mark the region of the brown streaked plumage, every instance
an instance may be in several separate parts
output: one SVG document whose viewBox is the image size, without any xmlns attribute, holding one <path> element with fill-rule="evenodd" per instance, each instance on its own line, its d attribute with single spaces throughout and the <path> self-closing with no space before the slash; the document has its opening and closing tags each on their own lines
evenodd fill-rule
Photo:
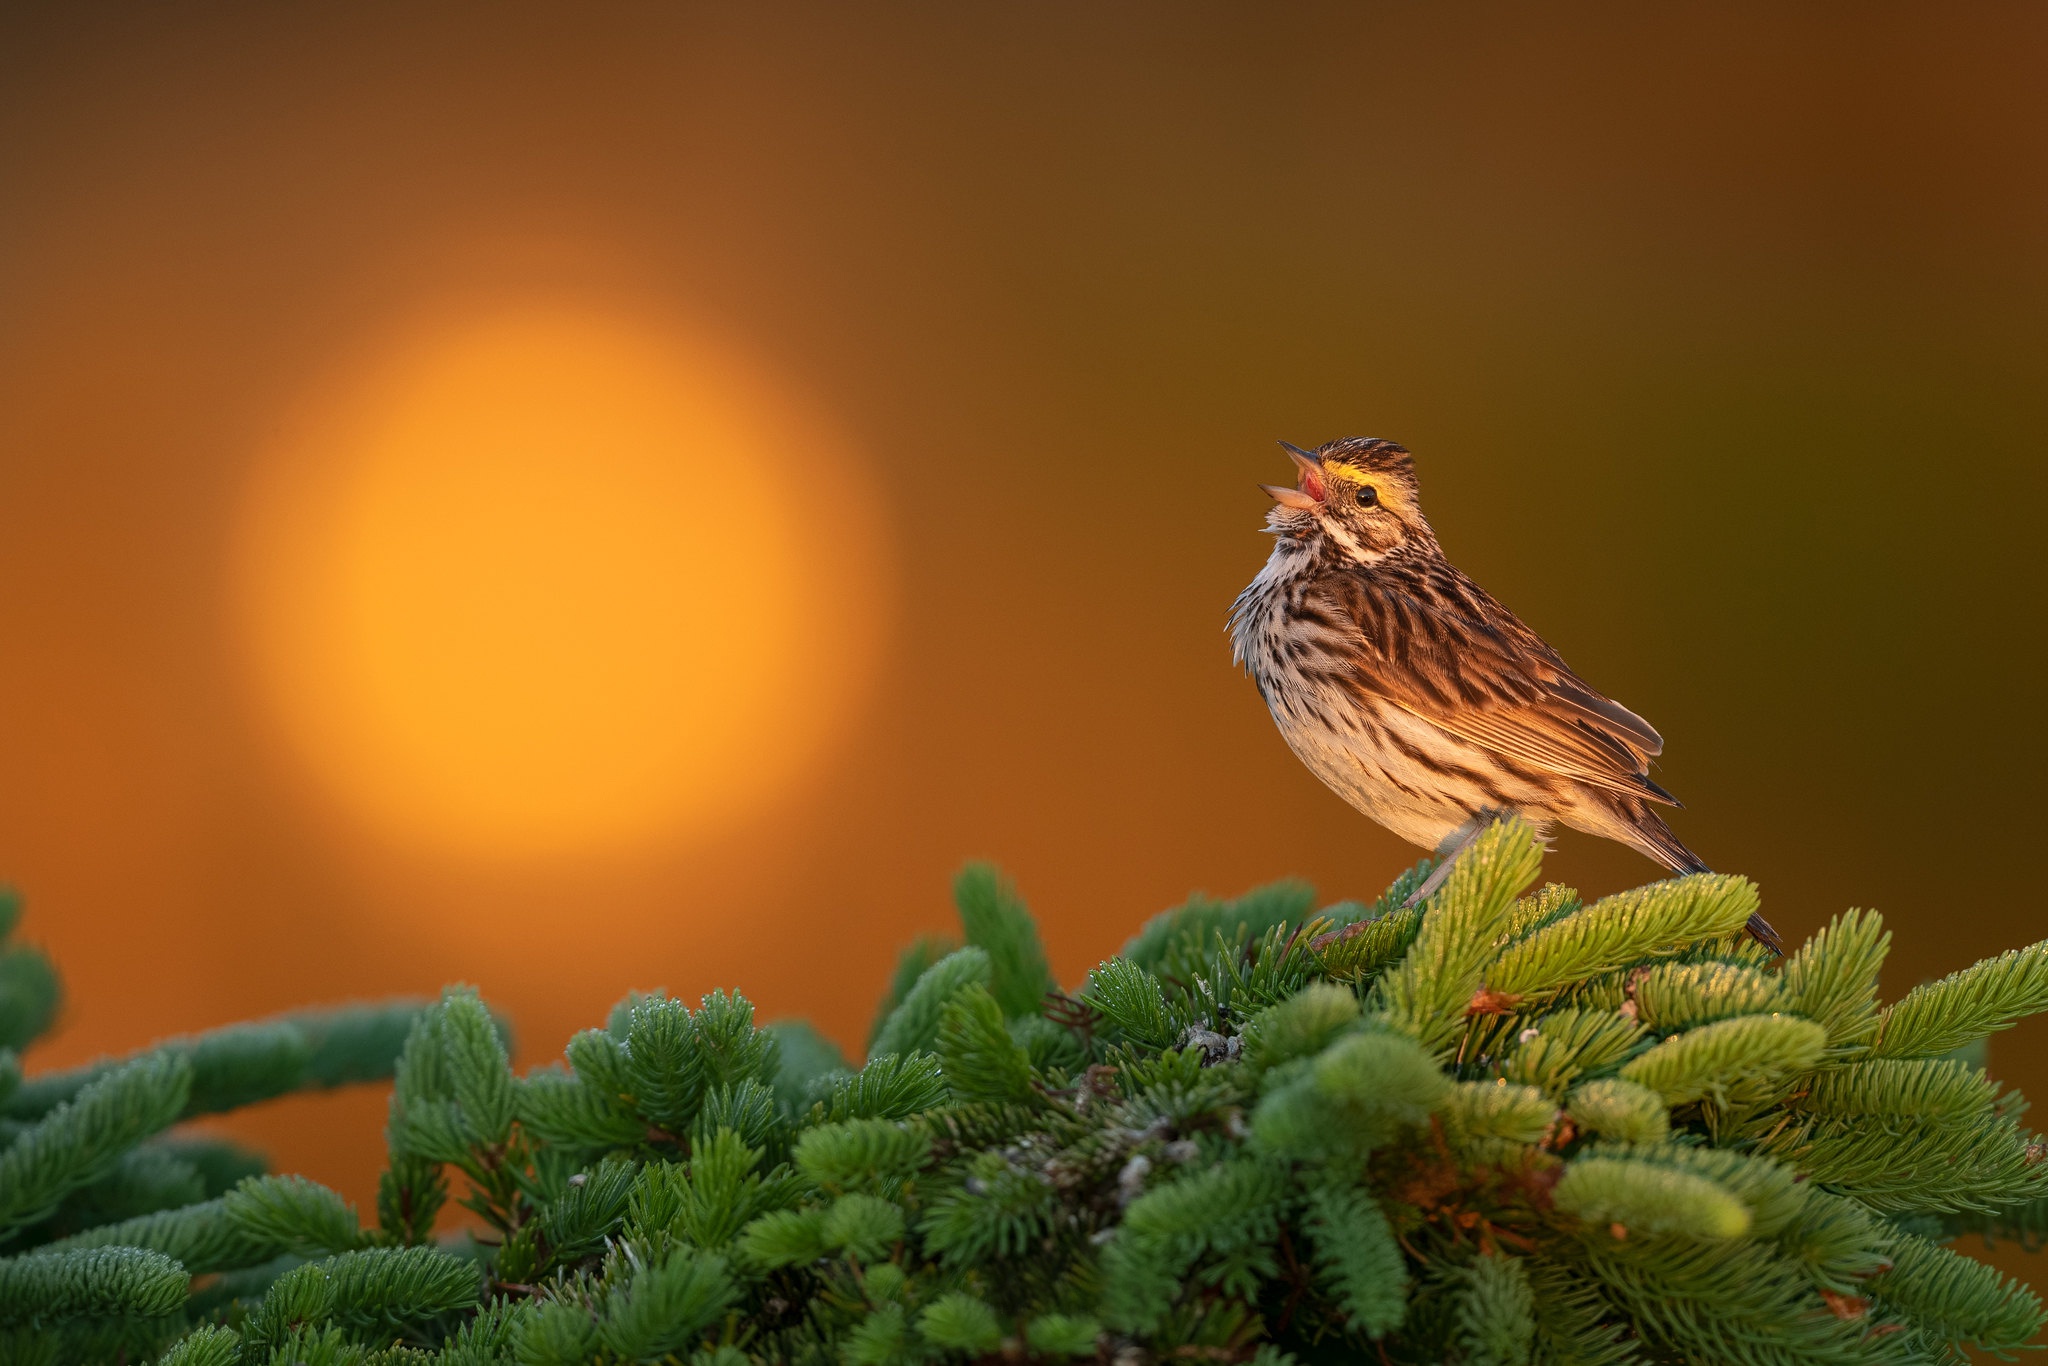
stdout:
<svg viewBox="0 0 2048 1366">
<path fill-rule="evenodd" d="M 1447 560 L 1422 513 L 1411 454 L 1392 441 L 1351 437 L 1310 452 L 1287 446 L 1300 474 L 1296 487 L 1266 486 L 1275 501 L 1266 526 L 1277 538 L 1268 563 L 1234 603 L 1229 624 L 1236 658 L 1255 679 L 1287 744 L 1317 776 L 1359 810 L 1410 842 L 1452 855 L 1492 819 L 1513 812 L 1545 828 L 1558 824 L 1624 842 L 1677 873 L 1707 871 L 1653 808 L 1679 803 L 1649 776 L 1649 761 L 1662 752 L 1662 737 L 1646 721 L 1583 682 L 1548 644 Z M 1775 950 L 1778 937 L 1759 916 L 1749 930 Z M 1450 867 L 1448 856 L 1417 899 Z"/>
</svg>

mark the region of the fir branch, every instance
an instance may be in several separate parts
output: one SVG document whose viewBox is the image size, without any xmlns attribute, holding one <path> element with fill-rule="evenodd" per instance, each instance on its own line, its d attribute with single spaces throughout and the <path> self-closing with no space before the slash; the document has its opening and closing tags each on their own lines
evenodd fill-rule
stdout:
<svg viewBox="0 0 2048 1366">
<path fill-rule="evenodd" d="M 948 1086 L 956 1098 L 968 1101 L 1018 1101 L 1032 1097 L 1030 1061 L 1004 1026 L 1001 1008 L 988 990 L 973 984 L 953 993 L 942 1014 L 937 1047 Z"/>
<path fill-rule="evenodd" d="M 263 1021 L 233 1025 L 164 1041 L 145 1051 L 30 1078 L 0 1108 L 9 1117 L 33 1120 L 73 1097 L 94 1080 L 156 1052 L 181 1055 L 191 1063 L 194 1077 L 184 1117 L 223 1112 L 290 1093 L 388 1079 L 412 1024 L 429 1006 L 422 1001 L 397 1000 L 386 1003 L 292 1012 Z"/>
<path fill-rule="evenodd" d="M 724 1258 L 681 1248 L 660 1258 L 643 1263 L 626 1253 L 616 1289 L 607 1296 L 597 1333 L 604 1345 L 629 1361 L 652 1360 L 682 1349 L 719 1315 L 736 1294 Z"/>
<path fill-rule="evenodd" d="M 176 1344 L 160 1360 L 157 1366 L 237 1366 L 241 1359 L 241 1337 L 227 1327 L 202 1327 Z"/>
<path fill-rule="evenodd" d="M 961 947 L 959 943 L 938 935 L 926 934 L 913 939 L 900 953 L 870 1026 L 865 1052 L 870 1056 L 876 1053 L 875 1044 L 882 1028 L 926 970 Z"/>
<path fill-rule="evenodd" d="M 286 1254 L 316 1255 L 347 1250 L 360 1243 L 356 1214 L 337 1195 L 298 1176 L 252 1177 L 223 1197 L 96 1227 L 38 1249 L 47 1252 L 115 1246 L 142 1248 L 164 1253 L 195 1274 L 252 1267 Z"/>
<path fill-rule="evenodd" d="M 1727 962 L 1711 960 L 1699 962 L 1663 962 L 1639 973 L 1631 986 L 1637 1017 L 1646 1027 L 1662 1034 L 1678 1033 L 1695 1026 L 1735 1016 L 1768 1012 L 1778 1002 L 1781 991 L 1779 980 L 1759 970 Z"/>
<path fill-rule="evenodd" d="M 1980 1069 L 1952 1059 L 1900 1059 L 1876 1058 L 1817 1075 L 1799 1106 L 1806 1113 L 1830 1117 L 1877 1116 L 1940 1120 L 1992 1115 L 2000 1089 Z"/>
<path fill-rule="evenodd" d="M 928 1134 L 904 1124 L 877 1119 L 861 1119 L 812 1127 L 798 1140 L 793 1153 L 794 1164 L 810 1181 L 829 1194 L 862 1189 L 877 1194 L 889 1193 L 924 1166 L 932 1148 Z"/>
<path fill-rule="evenodd" d="M 987 988 L 994 974 L 987 952 L 971 945 L 949 955 L 926 970 L 877 1032 L 869 1056 L 901 1055 L 932 1050 L 936 1042 L 945 1006 L 956 991 L 973 984 Z"/>
<path fill-rule="evenodd" d="M 1646 1031 L 1638 1021 L 1619 1012 L 1569 1007 L 1542 1015 L 1516 1032 L 1502 1067 L 1502 1076 L 1508 1081 L 1535 1086 L 1554 1096 L 1581 1079 L 1608 1074 L 1640 1050 Z"/>
<path fill-rule="evenodd" d="M 2009 1119 L 1966 1120 L 1897 1118 L 1875 1126 L 1860 1117 L 1817 1119 L 1782 1129 L 1760 1142 L 1762 1150 L 1793 1163 L 1827 1187 L 1855 1197 L 1879 1212 L 1897 1214 L 1990 1211 L 2048 1194 L 2048 1164 L 2041 1163 L 2039 1147 Z"/>
<path fill-rule="evenodd" d="M 1491 1082 L 1461 1082 L 1454 1086 L 1441 1112 L 1446 1131 L 1453 1145 L 1468 1144 L 1476 1139 L 1499 1140 L 1516 1146 L 1539 1143 L 1557 1117 L 1558 1109 L 1542 1090 L 1532 1086 L 1514 1085 L 1502 1079 Z"/>
<path fill-rule="evenodd" d="M 773 1082 L 780 1068 L 779 1045 L 775 1034 L 755 1028 L 753 1006 L 741 994 L 715 991 L 703 997 L 693 1019 L 706 1086 L 736 1088 L 747 1082 Z"/>
<path fill-rule="evenodd" d="M 828 1121 L 868 1118 L 903 1118 L 938 1108 L 950 1098 L 937 1057 L 925 1052 L 902 1056 L 886 1054 L 873 1057 L 858 1073 L 832 1080 L 831 1091 L 822 1104 L 822 1118 Z"/>
<path fill-rule="evenodd" d="M 1356 921 L 1340 929 L 1329 931 L 1315 939 L 1311 946 L 1321 957 L 1324 973 L 1333 980 L 1359 986 L 1369 984 L 1407 953 L 1422 928 L 1422 912 L 1416 908 L 1398 907 L 1383 914 Z"/>
<path fill-rule="evenodd" d="M 182 1311 L 190 1278 L 184 1269 L 163 1253 L 139 1248 L 110 1247 L 71 1250 L 0 1259 L 0 1326 L 41 1325 L 76 1319 L 166 1318 Z"/>
<path fill-rule="evenodd" d="M 1617 1078 L 1594 1078 L 1573 1087 L 1566 1104 L 1566 1117 L 1582 1131 L 1622 1143 L 1653 1144 L 1662 1142 L 1669 1133 L 1669 1114 L 1662 1095 L 1635 1082 Z"/>
<path fill-rule="evenodd" d="M 952 1291 L 943 1295 L 924 1310 L 917 1323 L 919 1335 L 932 1346 L 942 1350 L 981 1356 L 993 1353 L 1000 1346 L 1003 1334 L 994 1310 L 985 1301 L 964 1292 Z"/>
<path fill-rule="evenodd" d="M 1521 1259 L 1497 1255 L 1480 1255 L 1467 1270 L 1457 1312 L 1457 1336 L 1463 1350 L 1460 1360 L 1473 1366 L 1528 1366 L 1535 1340 L 1534 1299 L 1525 1264 Z"/>
<path fill-rule="evenodd" d="M 1150 1048 L 1163 1048 L 1175 1042 L 1194 1022 L 1186 1013 L 1169 1006 L 1164 988 L 1154 975 L 1131 959 L 1117 957 L 1093 969 L 1078 998 L 1114 1027 L 1120 1036 Z"/>
<path fill-rule="evenodd" d="M 1535 1311 L 1537 1360 L 1559 1366 L 1632 1366 L 1642 1360 L 1613 1306 L 1601 1294 L 1598 1287 L 1566 1260 L 1532 1258 L 1527 1267 Z"/>
<path fill-rule="evenodd" d="M 169 1126 L 182 1112 L 191 1086 L 192 1068 L 186 1058 L 174 1053 L 150 1053 L 100 1076 L 23 1132 L 0 1155 L 0 1239 L 49 1213 L 66 1194 L 95 1180 L 113 1168 L 133 1145 Z"/>
<path fill-rule="evenodd" d="M 28 946 L 8 945 L 0 948 L 0 1047 L 18 1051 L 41 1036 L 54 1021 L 62 1002 L 62 987 L 53 966 L 41 951 Z"/>
<path fill-rule="evenodd" d="M 954 882 L 954 898 L 967 943 L 983 950 L 988 955 L 991 973 L 989 989 L 1004 1017 L 1035 1015 L 1046 992 L 1056 988 L 1033 920 L 1013 885 L 990 864 L 976 863 L 964 868 Z"/>
</svg>

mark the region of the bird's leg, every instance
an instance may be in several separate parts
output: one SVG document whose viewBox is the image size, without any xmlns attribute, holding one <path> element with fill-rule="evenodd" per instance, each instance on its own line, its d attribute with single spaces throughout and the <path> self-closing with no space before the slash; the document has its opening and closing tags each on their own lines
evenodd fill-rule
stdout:
<svg viewBox="0 0 2048 1366">
<path fill-rule="evenodd" d="M 1481 811 L 1444 841 L 1437 851 L 1437 864 L 1418 887 L 1401 903 L 1404 909 L 1417 907 L 1440 888 L 1451 872 L 1456 860 L 1481 832 L 1509 813 L 1489 809 Z"/>
<path fill-rule="evenodd" d="M 1470 840 L 1470 836 L 1466 835 L 1447 842 L 1436 851 L 1439 861 L 1425 879 L 1402 903 L 1402 909 L 1410 909 L 1418 906 L 1438 889 L 1447 877 L 1456 856 Z"/>
</svg>

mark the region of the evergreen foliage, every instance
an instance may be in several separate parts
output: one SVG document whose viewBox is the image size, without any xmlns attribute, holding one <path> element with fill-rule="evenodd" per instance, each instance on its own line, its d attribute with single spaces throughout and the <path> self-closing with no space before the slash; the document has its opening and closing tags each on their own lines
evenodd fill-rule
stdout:
<svg viewBox="0 0 2048 1366">
<path fill-rule="evenodd" d="M 0 1360 L 205 1366 L 726 1366 L 994 1362 L 1461 1363 L 1466 1366 L 1954 1362 L 2026 1346 L 2045 1322 L 2033 1293 L 1944 1244 L 1965 1231 L 2037 1245 L 2048 1239 L 2048 1152 L 1967 1046 L 2048 1003 L 2048 945 L 2008 954 L 1880 1005 L 1875 986 L 1889 938 L 1876 914 L 1846 913 L 1781 964 L 1739 936 L 1757 896 L 1739 877 L 1686 876 L 1587 904 L 1565 888 L 1534 889 L 1540 850 L 1532 830 L 1510 822 L 1485 832 L 1423 908 L 1401 906 L 1427 867 L 1411 871 L 1375 905 L 1322 908 L 1296 883 L 1158 915 L 1070 997 L 1056 990 L 1028 911 L 994 870 L 972 866 L 955 885 L 962 937 L 913 945 L 884 1000 L 860 1067 L 803 1024 L 760 1025 L 742 996 L 632 996 L 553 1065 L 516 1074 L 500 1027 L 473 991 L 209 1031 L 103 1064 L 23 1079 L 9 1051 L 0 1064 Z M 375 1222 L 311 1181 L 259 1173 L 244 1153 L 176 1131 L 180 1120 L 299 1089 L 395 1077 Z M 57 979 L 34 949 L 0 945 L 0 1044 L 26 1046 L 53 1016 Z M 454 1196 L 474 1233 L 437 1235 Z"/>
</svg>

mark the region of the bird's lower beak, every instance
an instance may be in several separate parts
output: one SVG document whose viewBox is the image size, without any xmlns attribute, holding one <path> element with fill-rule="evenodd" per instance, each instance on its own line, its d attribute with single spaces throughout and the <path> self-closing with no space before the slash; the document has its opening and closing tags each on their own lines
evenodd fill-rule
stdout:
<svg viewBox="0 0 2048 1366">
<path fill-rule="evenodd" d="M 1293 509 L 1305 511 L 1314 509 L 1318 504 L 1318 500 L 1304 491 L 1290 487 L 1274 485 L 1259 485 L 1279 505 Z"/>
</svg>

